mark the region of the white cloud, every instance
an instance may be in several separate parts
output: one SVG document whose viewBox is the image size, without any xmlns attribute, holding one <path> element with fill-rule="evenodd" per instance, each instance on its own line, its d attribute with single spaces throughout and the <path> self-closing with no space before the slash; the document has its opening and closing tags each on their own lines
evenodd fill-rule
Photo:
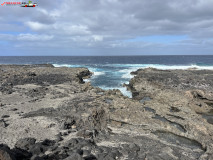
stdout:
<svg viewBox="0 0 213 160">
<path fill-rule="evenodd" d="M 94 35 L 92 36 L 95 42 L 102 41 L 103 41 L 103 36 L 99 35 Z"/>
<path fill-rule="evenodd" d="M 88 27 L 84 25 L 72 25 L 68 24 L 64 23 L 66 24 L 60 24 L 56 26 L 57 31 L 58 30 L 61 30 L 61 28 L 63 33 L 63 30 L 65 34 L 72 35 L 87 35 L 91 33 L 88 29 Z"/>
<path fill-rule="evenodd" d="M 49 27 L 51 26 L 47 25 L 37 22 L 30 21 L 25 23 L 25 24 L 31 28 L 31 29 L 36 31 L 39 30 L 43 30 L 51 28 Z"/>
<path fill-rule="evenodd" d="M 211 38 L 213 35 L 213 22 L 212 18 L 213 12 L 213 1 L 209 0 L 180 0 L 176 1 L 166 0 L 136 0 L 132 1 L 126 0 L 96 0 L 94 3 L 94 0 L 66 0 L 54 1 L 47 0 L 43 1 L 38 1 L 38 7 L 28 9 L 20 7 L 2 7 L 0 11 L 0 32 L 5 34 L 0 36 L 0 38 L 12 43 L 10 45 L 20 45 L 18 41 L 47 41 L 45 45 L 53 48 L 54 46 L 68 48 L 74 47 L 79 48 L 87 48 L 98 49 L 102 48 L 121 49 L 144 48 L 152 48 L 159 47 L 167 49 L 166 47 L 173 47 L 172 45 L 180 46 L 184 48 L 188 48 L 194 44 L 202 49 L 204 44 L 198 42 L 210 42 Z M 187 37 L 185 41 L 179 42 L 166 46 L 158 44 L 145 42 L 130 42 L 125 40 L 146 36 L 155 36 L 179 35 Z M 211 43 L 205 43 L 206 47 L 208 45 L 213 50 Z M 43 46 L 43 44 L 38 42 L 36 47 Z"/>
<path fill-rule="evenodd" d="M 17 40 L 30 41 L 47 41 L 53 39 L 54 36 L 50 35 L 43 35 L 29 34 L 19 34 L 17 38 Z"/>
</svg>

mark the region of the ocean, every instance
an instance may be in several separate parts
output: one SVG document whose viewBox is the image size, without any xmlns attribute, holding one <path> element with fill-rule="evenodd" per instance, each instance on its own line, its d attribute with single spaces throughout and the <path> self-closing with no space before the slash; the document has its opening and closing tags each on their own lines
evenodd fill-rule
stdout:
<svg viewBox="0 0 213 160">
<path fill-rule="evenodd" d="M 190 56 L 183 55 L 179 56 L 36 56 L 4 57 L 5 56 L 0 57 L 0 64 L 45 64 L 47 63 L 52 64 L 56 67 L 85 67 L 94 73 L 90 79 L 85 81 L 90 81 L 93 86 L 99 87 L 105 90 L 112 89 L 119 89 L 125 96 L 131 97 L 131 93 L 123 86 L 124 83 L 128 84 L 129 80 L 134 77 L 130 73 L 140 68 L 146 68 L 151 67 L 159 69 L 185 69 L 195 67 L 199 69 L 209 69 L 213 70 L 213 56 L 201 55 L 197 56 Z"/>
</svg>

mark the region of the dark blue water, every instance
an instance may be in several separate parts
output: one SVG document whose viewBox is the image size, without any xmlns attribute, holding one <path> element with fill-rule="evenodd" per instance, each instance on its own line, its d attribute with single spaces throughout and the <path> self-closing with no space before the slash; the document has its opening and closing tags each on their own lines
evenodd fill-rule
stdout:
<svg viewBox="0 0 213 160">
<path fill-rule="evenodd" d="M 0 57 L 0 64 L 42 64 L 47 63 L 54 64 L 54 66 L 59 67 L 65 66 L 70 67 L 87 67 L 90 71 L 94 72 L 94 76 L 90 80 L 92 85 L 100 87 L 104 89 L 112 89 L 116 88 L 121 90 L 124 94 L 130 96 L 130 93 L 126 91 L 126 89 L 121 85 L 124 83 L 128 83 L 131 77 L 130 72 L 134 71 L 140 68 L 154 67 L 160 69 L 186 69 L 191 67 L 195 67 L 199 69 L 213 69 L 213 56 L 106 56 L 96 57 L 98 56 L 83 57 L 79 56 L 79 57 L 73 56 L 75 57 L 69 56 L 71 57 Z"/>
<path fill-rule="evenodd" d="M 175 65 L 187 65 L 194 64 L 203 65 L 213 65 L 213 55 L 209 55 L 203 56 L 204 55 L 189 56 L 185 55 L 181 55 L 179 56 L 83 56 L 85 57 L 79 56 L 36 56 L 38 57 L 31 56 L 27 57 L 23 56 L 15 57 L 9 57 L 0 56 L 0 63 L 3 64 L 36 64 L 40 63 L 69 64 L 154 64 Z"/>
</svg>

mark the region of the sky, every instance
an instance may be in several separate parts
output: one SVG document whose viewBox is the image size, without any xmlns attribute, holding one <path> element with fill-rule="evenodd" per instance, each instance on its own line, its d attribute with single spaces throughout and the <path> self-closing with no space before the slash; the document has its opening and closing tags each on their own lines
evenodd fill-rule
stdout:
<svg viewBox="0 0 213 160">
<path fill-rule="evenodd" d="M 37 0 L 31 1 L 39 5 L 35 7 L 27 7 L 0 5 L 0 56 L 67 56 L 76 55 L 81 56 L 98 55 L 102 56 L 125 55 L 207 55 L 213 55 L 213 0 Z M 11 2 L 6 0 L 0 0 L 1 5 L 5 2 Z M 21 2 L 23 1 L 13 0 L 12 2 Z"/>
</svg>

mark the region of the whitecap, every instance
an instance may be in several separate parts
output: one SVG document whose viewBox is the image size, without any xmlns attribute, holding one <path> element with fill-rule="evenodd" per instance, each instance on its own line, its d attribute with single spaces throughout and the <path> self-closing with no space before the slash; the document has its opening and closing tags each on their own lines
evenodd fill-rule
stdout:
<svg viewBox="0 0 213 160">
<path fill-rule="evenodd" d="M 134 75 L 131 75 L 131 72 L 135 71 L 140 68 L 134 68 L 136 67 L 132 68 L 131 68 L 119 70 L 119 71 L 122 75 L 121 78 L 128 79 L 130 79 L 134 77 Z"/>
<path fill-rule="evenodd" d="M 195 64 L 185 65 L 170 65 L 154 64 L 111 64 L 110 66 L 127 68 L 129 69 L 123 69 L 119 71 L 122 72 L 126 72 L 126 71 L 135 69 L 136 70 L 140 68 L 153 68 L 165 70 L 169 69 L 167 70 L 183 69 L 195 68 L 200 69 L 213 70 L 213 66 L 205 65 L 200 66 Z"/>
<path fill-rule="evenodd" d="M 73 68 L 77 68 L 86 67 L 83 65 L 77 65 L 63 64 L 53 64 L 54 67 L 66 67 Z"/>
<path fill-rule="evenodd" d="M 135 71 L 141 68 L 143 69 L 146 68 L 154 68 L 164 70 L 174 70 L 179 69 L 181 70 L 188 69 L 192 68 L 200 70 L 206 69 L 207 70 L 213 70 L 213 66 L 200 66 L 192 64 L 193 65 L 168 65 L 152 64 L 114 64 L 117 66 L 121 67 L 121 66 L 126 68 L 128 67 L 130 68 L 126 69 L 119 70 L 120 74 L 121 72 L 122 74 L 121 78 L 130 79 L 134 77 L 134 75 L 131 75 L 131 72 Z"/>
<path fill-rule="evenodd" d="M 87 82 L 91 82 L 91 80 L 89 79 L 83 79 L 83 81 L 87 83 Z"/>
<path fill-rule="evenodd" d="M 204 69 L 209 70 L 213 70 L 213 66 L 209 66 L 205 65 L 200 66 L 196 64 L 186 65 L 172 65 L 152 64 L 110 64 L 100 65 L 100 67 L 99 69 L 99 65 L 93 65 L 94 67 L 83 65 L 78 65 L 60 64 L 52 64 L 56 67 L 87 67 L 92 73 L 93 71 L 93 76 L 89 79 L 83 81 L 88 82 L 95 82 L 99 77 L 105 75 L 108 71 L 112 72 L 112 76 L 115 76 L 120 81 L 120 85 L 121 84 L 125 83 L 128 84 L 130 79 L 134 77 L 134 75 L 131 75 L 131 72 L 135 71 L 141 68 L 143 69 L 146 68 L 154 68 L 164 70 L 186 69 L 195 68 L 199 70 Z M 98 86 L 99 87 L 105 90 L 114 89 L 119 89 L 123 94 L 123 95 L 127 96 L 131 98 L 132 96 L 132 94 L 129 90 L 128 92 L 126 87 L 117 86 L 113 87 L 111 87 L 107 86 L 107 83 L 106 86 Z M 114 70 L 120 69 L 119 71 L 107 70 L 103 69 L 103 66 L 108 66 L 113 67 L 116 69 Z"/>
<path fill-rule="evenodd" d="M 104 90 L 111 90 L 116 89 L 120 90 L 123 95 L 128 97 L 131 98 L 132 98 L 132 93 L 129 91 L 128 91 L 126 87 L 111 87 L 103 86 L 104 85 L 98 87 Z"/>
<path fill-rule="evenodd" d="M 93 71 L 93 75 L 92 78 L 97 78 L 95 77 L 103 75 L 106 73 L 98 68 L 96 68 L 88 67 L 88 68 L 92 73 Z"/>
<path fill-rule="evenodd" d="M 98 76 L 103 75 L 106 73 L 104 72 L 93 72 L 94 74 L 94 76 Z"/>
</svg>

